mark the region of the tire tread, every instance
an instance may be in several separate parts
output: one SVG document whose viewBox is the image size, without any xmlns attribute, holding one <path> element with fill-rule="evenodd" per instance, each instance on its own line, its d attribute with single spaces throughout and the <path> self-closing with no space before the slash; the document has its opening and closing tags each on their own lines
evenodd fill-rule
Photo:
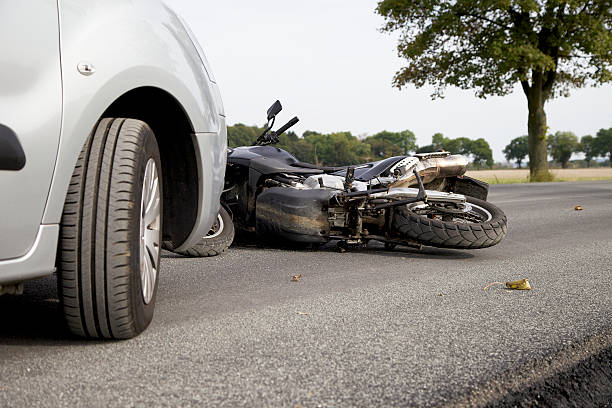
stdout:
<svg viewBox="0 0 612 408">
<path fill-rule="evenodd" d="M 476 249 L 489 247 L 497 244 L 503 239 L 507 232 L 507 219 L 504 213 L 497 207 L 487 202 L 471 197 L 467 197 L 468 201 L 487 209 L 492 215 L 491 221 L 480 223 L 457 223 L 446 221 L 434 220 L 418 215 L 406 208 L 398 208 L 394 210 L 392 222 L 392 230 L 401 238 L 413 240 L 425 245 L 444 248 L 467 249 Z"/>
<path fill-rule="evenodd" d="M 58 291 L 68 329 L 80 337 L 99 338 L 131 338 L 146 328 L 147 322 L 141 328 L 134 320 L 134 306 L 130 298 L 130 286 L 134 265 L 129 243 L 140 237 L 134 237 L 130 225 L 135 221 L 124 214 L 135 205 L 132 198 L 140 184 L 133 182 L 138 176 L 138 156 L 142 150 L 131 146 L 140 147 L 146 138 L 154 138 L 150 128 L 143 122 L 134 119 L 104 118 L 98 124 L 94 132 L 90 135 L 77 160 L 69 186 L 62 216 L 58 260 L 59 268 Z"/>
</svg>

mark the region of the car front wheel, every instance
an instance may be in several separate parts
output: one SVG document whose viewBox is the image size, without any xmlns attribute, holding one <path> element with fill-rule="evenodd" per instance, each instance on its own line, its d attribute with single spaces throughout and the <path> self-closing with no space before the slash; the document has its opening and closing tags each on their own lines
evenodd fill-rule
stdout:
<svg viewBox="0 0 612 408">
<path fill-rule="evenodd" d="M 60 300 L 68 327 L 75 334 L 83 337 L 121 339 L 134 337 L 146 329 L 152 320 L 158 284 L 162 217 L 162 188 L 160 155 L 154 134 L 146 123 L 135 119 L 107 118 L 101 120 L 81 152 L 74 170 L 63 210 L 58 258 L 59 262 L 58 284 Z"/>
</svg>

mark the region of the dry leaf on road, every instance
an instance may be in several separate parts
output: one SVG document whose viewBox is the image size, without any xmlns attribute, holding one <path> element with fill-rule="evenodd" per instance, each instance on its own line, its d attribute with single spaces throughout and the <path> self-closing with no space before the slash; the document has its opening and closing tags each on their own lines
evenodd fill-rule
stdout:
<svg viewBox="0 0 612 408">
<path fill-rule="evenodd" d="M 496 284 L 505 285 L 508 289 L 519 290 L 532 290 L 532 288 L 527 278 L 526 278 L 519 280 L 515 281 L 501 282 L 493 282 L 484 287 L 483 290 L 484 291 L 491 286 Z"/>
</svg>

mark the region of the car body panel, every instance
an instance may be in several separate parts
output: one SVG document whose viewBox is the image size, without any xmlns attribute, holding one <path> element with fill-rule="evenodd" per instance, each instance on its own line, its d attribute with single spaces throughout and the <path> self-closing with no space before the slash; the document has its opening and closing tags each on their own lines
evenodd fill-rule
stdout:
<svg viewBox="0 0 612 408">
<path fill-rule="evenodd" d="M 199 206 L 200 209 L 207 209 L 198 211 L 196 222 L 197 227 L 193 229 L 191 233 L 184 243 L 176 248 L 177 251 L 185 251 L 200 241 L 202 237 L 208 233 L 213 222 L 208 219 L 212 211 L 216 217 L 220 207 L 220 202 L 219 198 L 222 192 L 227 157 L 226 150 L 220 151 L 214 147 L 219 144 L 227 146 L 227 136 L 224 118 L 222 118 L 223 124 L 219 133 L 203 133 L 194 135 L 194 142 L 197 148 L 198 166 L 198 172 L 207 176 L 200 178 L 200 189 L 202 192 L 199 197 L 200 201 Z"/>
<path fill-rule="evenodd" d="M 38 234 L 53 172 L 60 133 L 62 101 L 58 19 L 57 4 L 46 0 L 31 0 L 22 2 L 0 2 L 0 15 L 3 19 L 0 28 L 0 122 L 16 135 L 25 155 L 25 166 L 19 170 L 0 170 L 0 232 L 1 236 L 0 259 L 18 258 L 26 254 L 33 245 Z"/>
<path fill-rule="evenodd" d="M 47 137 L 44 148 L 48 163 L 37 182 L 44 186 L 45 196 L 29 197 L 38 206 L 40 214 L 29 230 L 30 242 L 18 251 L 13 248 L 0 253 L 0 285 L 8 280 L 2 276 L 8 264 L 17 269 L 16 264 L 31 259 L 47 259 L 47 274 L 54 270 L 57 236 L 52 237 L 47 226 L 58 226 L 71 177 L 80 152 L 90 134 L 105 111 L 120 97 L 130 91 L 142 87 L 158 88 L 171 95 L 183 109 L 190 121 L 193 141 L 198 161 L 199 187 L 197 221 L 187 239 L 181 247 L 185 248 L 195 244 L 209 229 L 217 215 L 225 170 L 226 136 L 224 112 L 220 94 L 211 72 L 203 55 L 178 16 L 162 2 L 157 0 L 92 0 L 85 2 L 77 0 L 57 0 L 57 11 L 55 15 L 56 34 L 45 39 L 45 50 L 55 47 L 58 83 L 52 91 L 58 101 L 63 103 L 63 110 L 59 107 L 52 127 L 46 119 L 45 132 L 52 135 L 51 128 L 56 130 L 55 139 Z M 32 12 L 33 2 L 56 6 L 56 2 L 29 0 L 22 6 Z M 21 22 L 24 30 L 38 31 L 25 16 Z M 88 64 L 94 71 L 86 75 L 78 70 L 79 64 Z M 3 2 L 2 6 L 12 10 L 18 2 Z M 27 160 L 26 169 L 30 163 L 26 143 L 20 139 L 26 151 Z M 51 62 L 45 64 L 45 74 L 49 77 Z M 34 253 L 40 251 L 49 251 L 53 247 L 52 254 Z M 14 218 L 24 218 L 19 211 Z M 56 31 L 59 14 L 59 37 Z M 9 236 L 2 227 L 3 238 Z M 41 113 L 39 107 L 31 116 Z M 11 282 L 16 278 L 11 273 Z M 9 192 L 16 187 L 12 184 Z"/>
<path fill-rule="evenodd" d="M 0 262 L 0 284 L 16 282 L 37 278 L 53 273 L 55 269 L 54 265 L 59 235 L 59 225 L 41 225 L 37 232 L 36 238 L 33 245 L 27 253 L 21 257 Z"/>
<path fill-rule="evenodd" d="M 157 87 L 171 94 L 181 105 L 190 119 L 193 133 L 218 134 L 221 128 L 218 88 L 209 79 L 194 45 L 176 14 L 163 4 L 158 7 L 151 7 L 152 0 L 137 0 L 130 2 L 119 0 L 100 0 L 84 2 L 76 0 L 60 0 L 62 65 L 64 82 L 64 118 L 58 158 L 58 162 L 71 162 L 71 166 L 57 166 L 43 222 L 47 224 L 59 222 L 70 177 L 82 146 L 103 112 L 119 97 L 130 90 L 145 86 Z M 86 62 L 95 66 L 95 74 L 88 76 L 78 73 L 77 66 L 80 62 Z M 212 225 L 216 214 L 202 217 Z"/>
</svg>

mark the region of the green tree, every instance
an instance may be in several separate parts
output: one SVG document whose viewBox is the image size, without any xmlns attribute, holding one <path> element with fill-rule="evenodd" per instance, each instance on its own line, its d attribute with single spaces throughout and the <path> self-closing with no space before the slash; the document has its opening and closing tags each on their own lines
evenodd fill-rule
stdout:
<svg viewBox="0 0 612 408">
<path fill-rule="evenodd" d="M 314 131 L 308 131 L 308 130 L 303 133 L 302 137 L 306 143 L 312 146 L 312 159 L 309 161 L 317 165 L 322 165 L 323 163 L 320 159 L 321 156 L 325 156 L 328 150 L 326 146 L 328 142 L 325 135 L 319 133 Z"/>
<path fill-rule="evenodd" d="M 492 151 L 488 143 L 484 138 L 480 138 L 473 141 L 470 141 L 469 150 L 472 157 L 472 164 L 477 168 L 481 168 L 485 167 L 490 168 L 492 167 L 494 163 L 492 155 Z"/>
<path fill-rule="evenodd" d="M 435 152 L 441 149 L 442 149 L 442 142 L 444 139 L 444 137 L 442 133 L 435 133 L 432 137 L 432 144 L 427 145 L 419 147 L 417 147 L 415 152 L 418 153 L 424 153 Z"/>
<path fill-rule="evenodd" d="M 443 146 L 448 139 L 444 137 L 444 135 L 443 134 L 438 132 L 433 135 L 432 136 L 432 145 L 434 149 L 438 150 L 443 148 Z"/>
<path fill-rule="evenodd" d="M 472 152 L 471 147 L 473 141 L 465 137 L 461 137 L 453 139 L 444 139 L 444 143 L 441 147 L 445 150 L 450 152 L 454 154 L 470 155 Z"/>
<path fill-rule="evenodd" d="M 471 153 L 470 148 L 472 142 L 469 138 L 462 137 L 454 139 L 447 138 L 441 133 L 435 133 L 432 137 L 432 143 L 433 151 L 441 150 L 450 152 L 453 154 L 457 154 L 468 155 Z"/>
<path fill-rule="evenodd" d="M 300 138 L 296 141 L 289 147 L 286 150 L 293 154 L 297 159 L 303 162 L 311 163 L 315 162 L 313 154 L 313 145 L 304 140 Z"/>
<path fill-rule="evenodd" d="M 434 152 L 438 150 L 433 144 L 428 144 L 430 145 L 426 145 L 418 147 L 417 148 L 415 152 L 416 153 L 425 153 Z"/>
<path fill-rule="evenodd" d="M 491 167 L 494 163 L 490 146 L 483 138 L 473 140 L 463 137 L 452 139 L 444 137 L 442 133 L 437 133 L 432 136 L 432 144 L 417 149 L 417 153 L 435 152 L 440 150 L 447 151 L 453 154 L 460 154 L 472 157 L 472 163 L 476 168 Z"/>
<path fill-rule="evenodd" d="M 580 149 L 584 154 L 587 167 L 590 167 L 591 160 L 595 157 L 599 155 L 596 151 L 596 147 L 594 143 L 594 138 L 590 135 L 586 135 L 581 138 L 580 143 Z"/>
<path fill-rule="evenodd" d="M 369 145 L 361 142 L 349 132 L 337 132 L 329 134 L 321 134 L 316 132 L 308 131 L 303 134 L 304 140 L 313 146 L 313 160 L 315 164 L 320 164 L 332 166 L 338 166 L 362 163 L 370 153 Z"/>
<path fill-rule="evenodd" d="M 247 146 L 252 145 L 260 134 L 264 131 L 264 130 L 255 126 L 249 126 L 239 123 L 232 126 L 227 126 L 228 142 L 229 147 Z"/>
<path fill-rule="evenodd" d="M 368 137 L 363 141 L 370 145 L 370 150 L 375 159 L 379 159 L 384 158 L 401 155 L 407 155 L 416 149 L 416 138 L 413 132 L 409 130 L 398 132 L 393 132 L 383 131 Z"/>
<path fill-rule="evenodd" d="M 567 95 L 570 88 L 602 84 L 612 80 L 612 17 L 610 0 L 381 0 L 376 11 L 386 19 L 384 30 L 389 32 L 400 31 L 398 54 L 408 60 L 407 66 L 400 69 L 395 76 L 394 85 L 400 88 L 410 83 L 420 87 L 430 82 L 435 88 L 433 97 L 441 96 L 446 86 L 450 85 L 465 89 L 475 89 L 478 97 L 493 95 L 506 95 L 512 92 L 515 84 L 520 83 L 527 100 L 530 177 L 532 181 L 548 179 L 545 102 L 558 95 Z"/>
<path fill-rule="evenodd" d="M 508 161 L 515 160 L 520 170 L 521 164 L 529 152 L 528 147 L 528 136 L 526 135 L 514 139 L 503 149 L 503 153 Z"/>
<path fill-rule="evenodd" d="M 612 128 L 606 129 L 601 128 L 597 133 L 594 143 L 597 154 L 605 157 L 607 155 L 610 161 L 610 165 L 612 168 Z"/>
<path fill-rule="evenodd" d="M 548 145 L 550 150 L 550 154 L 554 160 L 560 162 L 563 168 L 567 168 L 568 163 L 573 153 L 579 151 L 580 147 L 577 136 L 571 132 L 556 132 L 555 134 L 548 137 Z"/>
</svg>

